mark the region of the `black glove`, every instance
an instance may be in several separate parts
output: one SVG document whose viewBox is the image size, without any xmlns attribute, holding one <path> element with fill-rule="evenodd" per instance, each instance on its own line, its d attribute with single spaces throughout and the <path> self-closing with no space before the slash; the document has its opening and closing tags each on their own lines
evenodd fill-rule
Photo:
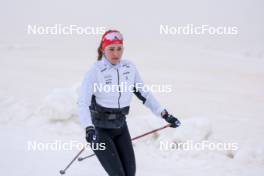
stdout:
<svg viewBox="0 0 264 176">
<path fill-rule="evenodd" d="M 167 122 L 171 124 L 171 126 L 169 127 L 175 128 L 180 126 L 181 124 L 179 120 L 175 117 L 167 112 L 166 108 L 165 110 L 163 110 L 161 114 L 162 118 L 164 118 Z"/>
<path fill-rule="evenodd" d="M 95 128 L 93 126 L 90 126 L 86 127 L 86 140 L 89 144 L 90 143 L 94 140 L 96 139 L 95 132 Z"/>
</svg>

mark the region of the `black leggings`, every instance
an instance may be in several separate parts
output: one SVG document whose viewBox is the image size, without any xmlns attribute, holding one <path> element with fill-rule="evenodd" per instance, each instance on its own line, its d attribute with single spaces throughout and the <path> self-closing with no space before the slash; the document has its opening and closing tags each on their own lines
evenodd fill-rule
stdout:
<svg viewBox="0 0 264 176">
<path fill-rule="evenodd" d="M 96 140 L 95 142 L 101 143 L 105 143 L 105 150 L 94 150 L 94 152 L 105 170 L 110 176 L 135 176 L 136 168 L 135 157 L 131 139 L 126 122 L 123 127 L 119 129 L 115 129 L 95 128 L 96 132 Z"/>
</svg>

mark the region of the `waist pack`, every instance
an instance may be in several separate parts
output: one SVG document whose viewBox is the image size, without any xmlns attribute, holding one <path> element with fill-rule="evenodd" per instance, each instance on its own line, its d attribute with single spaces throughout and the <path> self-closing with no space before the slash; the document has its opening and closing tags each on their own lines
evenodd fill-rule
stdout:
<svg viewBox="0 0 264 176">
<path fill-rule="evenodd" d="M 120 128 L 125 124 L 126 116 L 129 112 L 129 106 L 121 108 L 110 108 L 104 107 L 96 103 L 95 98 L 95 97 L 93 94 L 91 106 L 89 106 L 90 111 L 91 113 L 92 121 L 95 127 L 111 129 L 115 129 Z"/>
</svg>

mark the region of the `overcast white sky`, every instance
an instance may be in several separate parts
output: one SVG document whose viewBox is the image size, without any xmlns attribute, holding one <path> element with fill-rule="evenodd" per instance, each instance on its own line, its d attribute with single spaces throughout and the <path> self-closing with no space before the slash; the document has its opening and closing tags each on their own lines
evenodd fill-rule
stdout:
<svg viewBox="0 0 264 176">
<path fill-rule="evenodd" d="M 242 47 L 244 48 L 251 47 L 257 49 L 262 50 L 264 45 L 264 26 L 263 22 L 264 16 L 263 7 L 264 3 L 260 0 L 228 0 L 178 1 L 174 0 L 154 1 L 142 1 L 138 0 L 132 1 L 123 1 L 119 0 L 111 1 L 95 1 L 77 0 L 73 1 L 55 0 L 40 0 L 36 1 L 32 0 L 10 0 L 6 1 L 2 1 L 0 7 L 0 19 L 1 23 L 0 34 L 0 43 L 5 44 L 16 43 L 29 44 L 46 47 L 52 45 L 60 47 L 66 45 L 69 47 L 84 47 L 84 45 L 93 45 L 98 40 L 98 36 L 31 36 L 27 35 L 27 24 L 34 24 L 47 25 L 62 24 L 66 25 L 75 24 L 81 26 L 104 26 L 107 28 L 117 28 L 124 34 L 127 42 L 134 46 L 141 42 L 157 43 L 173 41 L 180 44 L 184 43 L 194 45 L 213 44 L 222 48 Z M 159 29 L 160 24 L 167 24 L 173 26 L 192 24 L 198 25 L 207 24 L 217 26 L 237 26 L 239 30 L 239 35 L 235 36 L 224 36 L 220 37 L 202 36 L 160 36 Z"/>
</svg>

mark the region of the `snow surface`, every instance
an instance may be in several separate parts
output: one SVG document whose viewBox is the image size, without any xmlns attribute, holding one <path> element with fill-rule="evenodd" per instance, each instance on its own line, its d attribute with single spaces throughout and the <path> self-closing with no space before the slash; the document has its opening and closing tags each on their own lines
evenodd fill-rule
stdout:
<svg viewBox="0 0 264 176">
<path fill-rule="evenodd" d="M 168 110 L 173 113 L 181 119 L 183 126 L 177 129 L 166 129 L 155 134 L 136 141 L 134 147 L 136 155 L 138 175 L 262 175 L 264 171 L 264 144 L 262 139 L 263 129 L 263 118 L 261 109 L 263 98 L 263 93 L 259 86 L 263 86 L 263 61 L 253 58 L 249 61 L 244 57 L 233 59 L 233 55 L 224 58 L 214 53 L 214 62 L 210 63 L 211 54 L 203 53 L 200 57 L 205 60 L 202 69 L 197 71 L 195 69 L 177 70 L 171 75 L 174 70 L 163 72 L 162 76 L 156 72 L 155 81 L 162 81 L 162 78 L 167 76 L 172 79 L 177 86 L 171 96 L 156 94 L 159 99 L 168 106 Z M 20 90 L 28 96 L 24 99 L 6 95 L 2 90 L 0 103 L 1 113 L 1 132 L 2 144 L 0 149 L 1 153 L 1 172 L 10 175 L 58 175 L 58 171 L 64 167 L 78 151 L 77 149 L 70 151 L 27 151 L 28 141 L 49 142 L 60 140 L 65 142 L 73 140 L 85 143 L 83 131 L 79 124 L 76 105 L 79 83 L 72 83 L 73 86 L 50 89 L 50 92 L 39 101 L 30 98 L 32 91 Z M 211 142 L 236 142 L 240 148 L 236 151 L 187 151 L 181 150 L 163 151 L 159 149 L 159 141 L 167 141 L 171 142 L 188 140 L 199 141 L 207 140 Z M 132 111 L 128 118 L 128 122 L 131 136 L 135 136 L 159 127 L 166 123 L 156 117 L 143 107 L 139 101 L 134 98 L 132 106 Z M 82 162 L 77 162 L 68 170 L 67 175 L 106 175 L 96 158 L 92 158 Z M 21 66 L 19 70 L 13 70 L 11 75 L 1 77 L 16 77 L 25 70 Z M 154 73 L 143 72 L 146 80 L 151 79 Z M 45 83 L 41 84 L 30 84 L 35 89 L 41 88 Z M 222 67 L 230 67 L 231 64 L 235 67 L 222 71 Z M 6 64 L 13 61 L 9 58 L 5 60 Z M 88 149 L 83 155 L 91 153 Z M 217 83 L 210 84 L 215 79 Z M 195 57 L 198 61 L 199 54 Z"/>
</svg>

